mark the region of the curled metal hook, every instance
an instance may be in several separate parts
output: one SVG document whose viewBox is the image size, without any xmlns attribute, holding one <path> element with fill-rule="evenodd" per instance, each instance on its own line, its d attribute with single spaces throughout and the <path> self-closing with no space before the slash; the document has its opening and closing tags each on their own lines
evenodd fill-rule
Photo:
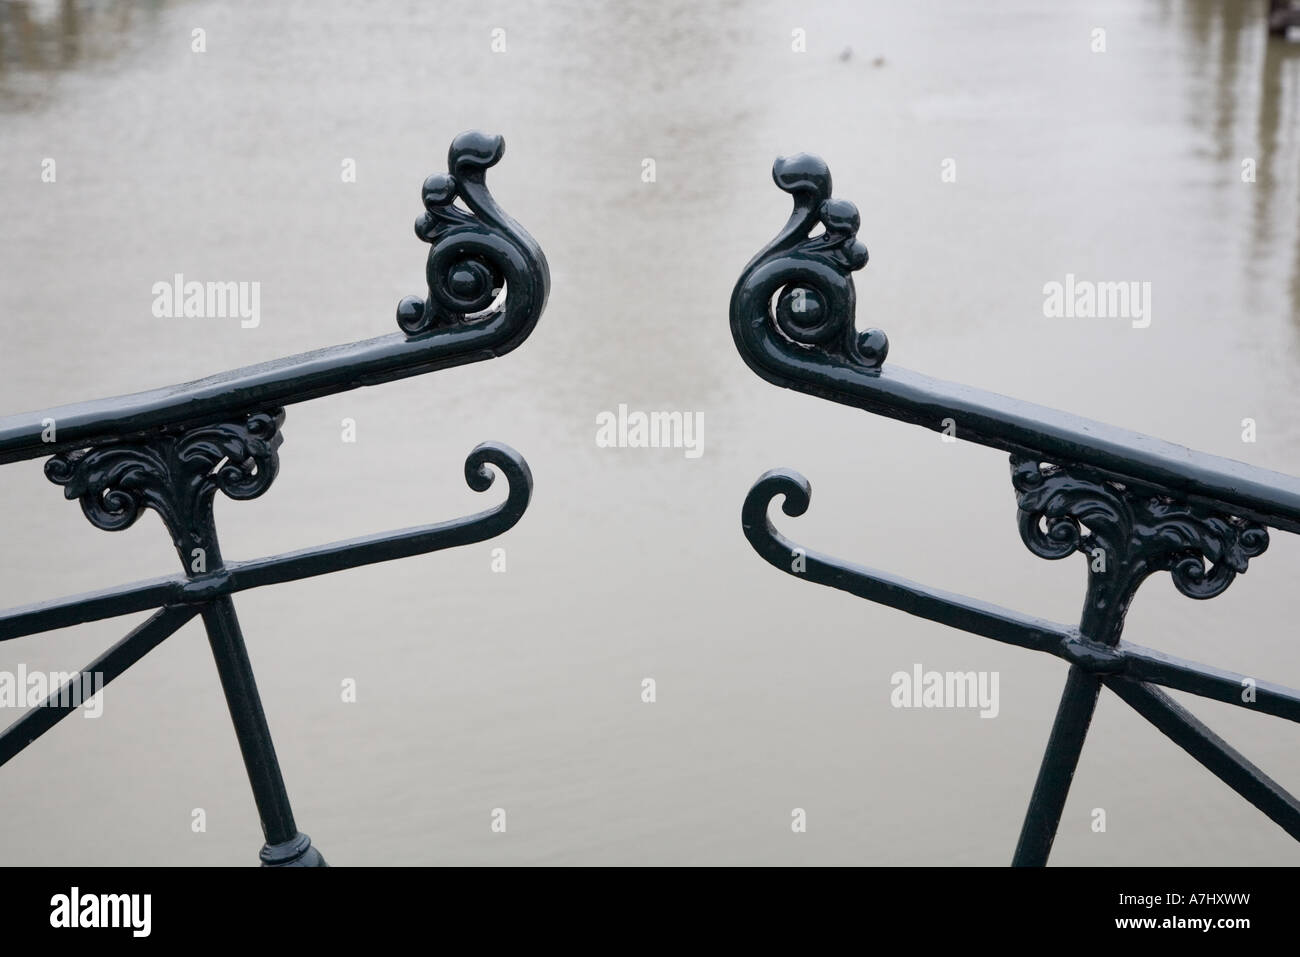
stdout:
<svg viewBox="0 0 1300 957">
<path fill-rule="evenodd" d="M 255 561 L 230 563 L 227 567 L 232 581 L 231 591 L 244 590 L 470 544 L 492 538 L 512 528 L 522 516 L 531 498 L 533 481 L 529 466 L 519 453 L 505 443 L 485 442 L 475 447 L 466 459 L 464 471 L 467 484 L 476 492 L 487 491 L 494 483 L 496 469 L 506 477 L 509 489 L 506 499 L 498 505 L 470 516 L 436 524 L 413 527 L 345 541 Z M 198 580 L 190 580 L 184 589 L 188 595 L 192 586 L 200 588 Z"/>
<path fill-rule="evenodd" d="M 762 475 L 748 493 L 742 507 L 742 526 L 746 537 L 760 556 L 777 568 L 793 576 L 838 589 L 949 626 L 1014 645 L 1059 654 L 1064 643 L 1079 639 L 1078 633 L 1068 627 L 954 593 L 934 589 L 888 573 L 842 561 L 795 544 L 776 529 L 768 516 L 770 504 L 779 496 L 784 496 L 783 511 L 792 518 L 805 514 L 811 501 L 811 484 L 802 474 L 789 469 L 774 469 Z"/>
<path fill-rule="evenodd" d="M 1016 646 L 1048 652 L 1094 674 L 1149 682 L 1300 722 L 1300 691 L 1250 677 L 1257 696 L 1247 705 L 1240 694 L 1246 675 L 1170 657 L 1164 653 L 1125 641 L 1112 646 L 1086 638 L 1078 629 L 954 593 L 932 588 L 889 573 L 843 561 L 800 546 L 776 529 L 769 516 L 770 507 L 777 497 L 785 497 L 781 508 L 787 516 L 800 517 L 810 508 L 811 485 L 803 475 L 791 469 L 774 469 L 763 474 L 749 491 L 742 506 L 742 528 L 747 539 L 758 554 L 780 571 L 954 628 Z"/>
<path fill-rule="evenodd" d="M 525 458 L 505 443 L 483 442 L 472 450 L 463 466 L 466 482 L 476 493 L 489 490 L 498 472 L 505 477 L 509 493 L 500 504 L 469 516 L 435 524 L 416 526 L 245 562 L 231 562 L 211 574 L 188 578 L 177 576 L 144 581 L 101 591 L 0 611 L 0 640 L 172 605 L 202 603 L 232 593 L 479 542 L 498 536 L 517 524 L 530 502 L 534 482 Z"/>
</svg>

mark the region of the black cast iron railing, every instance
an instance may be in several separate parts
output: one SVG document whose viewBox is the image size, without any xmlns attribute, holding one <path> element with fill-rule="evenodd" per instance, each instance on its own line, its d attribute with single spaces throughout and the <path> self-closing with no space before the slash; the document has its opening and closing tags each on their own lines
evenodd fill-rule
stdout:
<svg viewBox="0 0 1300 957">
<path fill-rule="evenodd" d="M 741 511 L 744 534 L 761 557 L 785 572 L 978 635 L 1059 656 L 1071 665 L 1012 863 L 1046 864 L 1100 689 L 1104 685 L 1292 836 L 1300 841 L 1300 802 L 1160 689 L 1171 688 L 1300 722 L 1300 692 L 1170 656 L 1120 640 L 1125 615 L 1139 585 L 1153 572 L 1168 571 L 1178 591 L 1201 600 L 1219 595 L 1269 545 L 1268 527 L 1300 533 L 1300 480 L 1012 399 L 884 365 L 889 343 L 883 331 L 856 329 L 853 272 L 867 263 L 867 249 L 856 236 L 860 217 L 853 203 L 831 197 L 830 171 L 820 158 L 804 154 L 776 160 L 772 177 L 793 198 L 794 210 L 783 230 L 746 266 L 735 287 L 730 308 L 732 333 L 743 359 L 758 376 L 779 385 L 1010 452 L 1020 535 L 1032 553 L 1053 560 L 1079 552 L 1089 561 L 1088 587 L 1078 627 L 1053 623 L 800 548 L 775 529 L 768 516 L 770 503 L 782 496 L 786 515 L 801 516 L 810 505 L 811 485 L 797 471 L 767 471 L 749 491 Z"/>
<path fill-rule="evenodd" d="M 479 514 L 250 561 L 225 562 L 219 549 L 212 504 L 217 490 L 238 501 L 265 493 L 278 472 L 284 405 L 503 355 L 528 337 L 545 307 L 550 282 L 546 258 L 533 238 L 500 208 L 485 186 L 485 171 L 501 159 L 503 138 L 470 131 L 455 138 L 448 154 L 448 173 L 431 175 L 422 186 L 425 211 L 414 224 L 418 238 L 431 245 L 426 263 L 427 297 L 406 297 L 397 308 L 398 333 L 243 368 L 179 386 L 0 419 L 0 464 L 46 457 L 45 472 L 99 529 L 120 530 L 133 524 L 143 508 L 156 510 L 171 535 L 185 573 L 0 612 L 0 641 L 156 608 L 156 612 L 83 670 L 106 685 L 197 615 L 203 619 L 266 839 L 259 856 L 264 865 L 324 866 L 324 859 L 295 822 L 231 596 L 237 592 L 477 542 L 502 534 L 518 522 L 531 499 L 532 478 L 524 458 L 506 445 L 488 441 L 474 448 L 465 462 L 465 480 L 475 492 L 489 489 L 498 470 L 509 482 L 506 501 Z M 79 705 L 71 682 L 0 733 L 0 765 L 5 764 Z"/>
</svg>

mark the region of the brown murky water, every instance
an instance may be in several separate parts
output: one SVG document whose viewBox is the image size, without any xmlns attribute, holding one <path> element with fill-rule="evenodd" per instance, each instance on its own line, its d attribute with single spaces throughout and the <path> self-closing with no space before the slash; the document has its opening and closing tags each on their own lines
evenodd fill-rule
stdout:
<svg viewBox="0 0 1300 957">
<path fill-rule="evenodd" d="M 217 505 L 227 556 L 245 558 L 475 511 L 483 504 L 461 481 L 462 458 L 480 439 L 503 439 L 529 458 L 538 486 L 529 514 L 501 541 L 243 595 L 237 601 L 299 823 L 333 863 L 1001 863 L 1008 862 L 1065 673 L 1061 662 L 956 632 L 781 575 L 757 558 L 739 533 L 739 505 L 752 480 L 774 465 L 799 468 L 816 488 L 810 513 L 780 526 L 811 547 L 1058 620 L 1074 620 L 1083 591 L 1083 561 L 1043 563 L 1020 544 L 1004 455 L 765 385 L 742 365 L 727 331 L 727 298 L 742 265 L 782 224 L 789 208 L 768 177 L 775 154 L 819 151 L 861 213 L 872 260 L 858 280 L 859 320 L 888 330 L 893 363 L 1057 407 L 1284 472 L 1300 473 L 1296 371 L 1300 364 L 1300 47 L 1266 41 L 1262 3 L 697 3 L 667 0 L 636 10 L 594 3 L 216 5 L 205 3 L 0 5 L 0 412 L 12 412 L 144 388 L 392 330 L 397 299 L 422 290 L 425 247 L 410 234 L 424 176 L 442 168 L 451 136 L 473 126 L 505 134 L 508 154 L 490 178 L 497 197 L 546 248 L 554 279 L 549 308 L 526 346 L 502 359 L 290 408 L 278 482 L 261 500 Z M 0 772 L 0 853 L 6 863 L 252 863 L 262 838 L 205 639 L 192 623 L 106 691 L 102 718 L 71 717 Z M 1282 832 L 1115 699 L 1103 696 L 1052 857 L 1055 863 L 1296 864 L 1300 853 Z M 173 550 L 154 516 L 115 536 L 94 530 L 30 462 L 0 469 L 0 607 L 171 572 Z M 1247 575 L 1214 602 L 1187 601 L 1163 577 L 1147 583 L 1129 616 L 1132 640 L 1294 686 L 1300 683 L 1294 579 L 1300 543 L 1281 532 Z M 154 318 L 151 286 L 175 275 L 261 283 L 261 323 Z M 1151 324 L 1043 317 L 1043 285 L 1065 277 L 1151 282 Z M 914 668 L 999 672 L 999 714 L 892 708 L 890 675 Z M 619 406 L 704 413 L 704 453 L 596 447 L 595 416 Z M 1300 788 L 1299 732 L 1283 722 L 1196 700 L 1195 711 L 1288 787 Z M 4 644 L 0 669 L 76 669 L 128 629 L 124 619 Z M 791 833 L 794 807 L 807 810 L 807 834 Z M 642 678 L 657 680 L 657 702 L 641 703 Z M 342 419 L 356 419 L 356 444 L 340 441 Z M 506 834 L 489 829 L 496 807 L 508 811 Z M 1242 419 L 1257 421 L 1258 441 L 1242 443 Z M 507 572 L 490 570 L 495 546 L 506 548 Z M 1093 808 L 1106 809 L 1106 833 L 1092 832 Z M 206 53 L 191 52 L 193 29 L 206 30 Z M 343 680 L 356 680 L 357 702 L 341 702 Z"/>
</svg>

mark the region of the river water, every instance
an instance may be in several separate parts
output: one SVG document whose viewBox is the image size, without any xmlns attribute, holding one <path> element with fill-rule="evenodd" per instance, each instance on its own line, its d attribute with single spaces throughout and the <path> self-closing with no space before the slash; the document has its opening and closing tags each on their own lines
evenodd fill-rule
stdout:
<svg viewBox="0 0 1300 957">
<path fill-rule="evenodd" d="M 858 322 L 886 329 L 897 365 L 1042 403 L 1290 474 L 1300 473 L 1296 378 L 1300 362 L 1300 47 L 1266 39 L 1262 3 L 653 3 L 324 3 L 227 7 L 210 3 L 5 4 L 0 10 L 0 413 L 123 393 L 392 331 L 397 300 L 422 291 L 425 247 L 410 234 L 424 176 L 443 169 L 451 137 L 474 126 L 506 136 L 506 157 L 488 178 L 496 197 L 547 250 L 554 285 L 533 337 L 505 358 L 290 407 L 278 481 L 260 500 L 216 505 L 227 558 L 248 558 L 477 511 L 485 499 L 463 486 L 462 459 L 481 439 L 505 440 L 529 458 L 537 493 L 523 521 L 499 541 L 240 595 L 238 607 L 299 824 L 335 864 L 1001 864 L 1009 860 L 1066 671 L 1061 661 L 957 632 L 777 573 L 740 535 L 740 501 L 766 468 L 796 467 L 814 483 L 809 514 L 776 523 L 809 547 L 1063 622 L 1078 617 L 1084 561 L 1042 562 L 1020 543 L 1005 455 L 767 385 L 745 369 L 730 339 L 726 307 L 740 268 L 783 224 L 789 207 L 768 176 L 775 155 L 810 150 L 828 159 L 838 195 L 858 203 L 872 262 L 858 276 Z M 8 864 L 253 864 L 262 837 L 205 638 L 193 622 L 105 691 L 101 718 L 71 717 L 0 771 L 0 854 Z M 1297 845 L 1112 695 L 1104 691 L 1051 859 L 1060 864 L 1297 864 Z M 176 557 L 155 515 L 118 534 L 99 532 L 29 462 L 0 469 L 0 607 L 171 573 Z M 1300 542 L 1277 532 L 1269 549 L 1220 599 L 1193 603 L 1159 575 L 1138 593 L 1126 635 L 1137 643 L 1293 686 L 1300 684 L 1295 628 Z M 1300 789 L 1300 732 L 1286 722 L 1188 698 L 1196 713 L 1288 788 Z M 196 280 L 260 282 L 260 321 L 155 318 L 151 287 L 179 273 Z M 596 417 L 619 407 L 703 414 L 703 451 L 597 447 Z M 915 669 L 998 673 L 998 712 L 892 707 L 891 676 Z M 1066 278 L 1150 282 L 1149 320 L 1045 318 L 1043 288 Z M 123 634 L 136 617 L 5 643 L 0 670 L 75 670 Z"/>
</svg>

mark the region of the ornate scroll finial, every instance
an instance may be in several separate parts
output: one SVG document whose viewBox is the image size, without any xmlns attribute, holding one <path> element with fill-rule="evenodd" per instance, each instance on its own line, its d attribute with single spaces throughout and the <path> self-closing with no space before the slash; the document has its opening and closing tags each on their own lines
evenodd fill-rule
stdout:
<svg viewBox="0 0 1300 957">
<path fill-rule="evenodd" d="M 1078 551 L 1089 560 L 1089 581 L 1080 631 L 1093 640 L 1111 644 L 1118 641 L 1125 614 L 1138 587 L 1147 576 L 1167 569 L 1181 594 L 1204 600 L 1221 594 L 1248 565 L 1248 560 L 1263 553 L 1270 542 L 1267 528 L 1255 522 L 1217 512 L 1101 476 L 1088 475 L 1012 455 L 1012 481 L 1017 493 L 1020 535 L 1028 548 L 1039 557 L 1058 560 Z"/>
<path fill-rule="evenodd" d="M 253 499 L 267 490 L 278 472 L 283 409 L 249 414 L 240 421 L 199 427 L 177 434 L 163 434 L 139 441 L 110 444 L 62 453 L 46 461 L 45 472 L 50 481 L 64 487 L 66 499 L 79 499 L 84 513 L 93 525 L 109 531 L 123 530 L 135 522 L 143 508 L 155 509 L 168 529 L 184 565 L 192 569 L 199 548 L 206 568 L 218 568 L 221 560 L 213 524 L 212 501 L 218 489 L 234 500 Z"/>
<path fill-rule="evenodd" d="M 793 198 L 793 213 L 779 234 L 747 265 L 733 292 L 731 311 L 733 334 L 744 358 L 763 376 L 782 385 L 794 366 L 818 358 L 835 363 L 847 362 L 865 371 L 879 371 L 889 349 L 886 335 L 876 328 L 859 333 L 855 326 L 855 290 L 851 274 L 869 261 L 867 247 L 857 236 L 861 216 L 852 202 L 831 197 L 831 175 L 823 159 L 811 154 L 778 158 L 773 167 L 773 181 Z M 811 235 L 819 225 L 824 231 Z"/>
<path fill-rule="evenodd" d="M 509 323 L 520 328 L 512 342 L 522 341 L 540 316 L 549 288 L 549 271 L 545 257 L 534 239 L 500 208 L 485 184 L 485 172 L 500 160 L 505 150 L 503 137 L 474 131 L 459 134 L 450 145 L 447 173 L 435 173 L 424 182 L 422 195 L 425 211 L 415 222 L 416 237 L 431 245 L 426 266 L 428 298 L 406 297 L 397 308 L 397 323 L 408 336 L 422 335 L 435 329 L 470 322 L 486 321 L 505 315 Z M 469 210 L 456 205 L 458 198 Z"/>
</svg>

